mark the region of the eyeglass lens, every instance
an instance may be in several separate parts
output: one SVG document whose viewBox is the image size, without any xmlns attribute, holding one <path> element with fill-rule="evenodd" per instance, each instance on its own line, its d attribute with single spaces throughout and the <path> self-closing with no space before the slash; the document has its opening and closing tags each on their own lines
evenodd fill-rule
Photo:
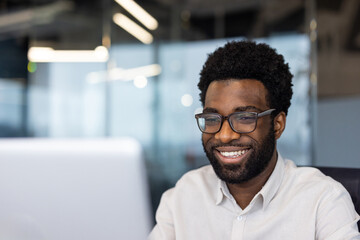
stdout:
<svg viewBox="0 0 360 240">
<path fill-rule="evenodd" d="M 230 124 L 235 131 L 238 132 L 242 132 L 244 133 L 253 131 L 255 129 L 257 116 L 255 113 L 240 113 L 238 114 L 234 114 L 229 117 L 229 120 Z"/>
<path fill-rule="evenodd" d="M 242 113 L 235 113 L 230 115 L 229 117 L 229 121 L 230 125 L 234 131 L 242 133 L 250 132 L 254 130 L 256 126 L 257 115 L 258 114 L 249 112 L 246 112 Z M 222 123 L 222 119 L 221 115 L 217 114 L 213 114 L 209 113 L 211 114 L 204 114 L 198 117 L 197 119 L 200 130 L 206 133 L 214 133 L 219 131 L 221 127 Z"/>
</svg>

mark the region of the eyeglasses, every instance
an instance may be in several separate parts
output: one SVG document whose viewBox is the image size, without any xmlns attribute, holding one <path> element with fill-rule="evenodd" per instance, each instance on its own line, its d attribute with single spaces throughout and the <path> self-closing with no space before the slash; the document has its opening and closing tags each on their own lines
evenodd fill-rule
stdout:
<svg viewBox="0 0 360 240">
<path fill-rule="evenodd" d="M 271 114 L 275 109 L 270 109 L 260 113 L 252 112 L 234 112 L 227 116 L 223 116 L 217 113 L 204 113 L 196 114 L 195 117 L 197 121 L 198 126 L 201 132 L 213 134 L 219 132 L 225 119 L 228 120 L 230 126 L 234 132 L 241 133 L 248 133 L 252 132 L 256 129 L 257 123 L 257 119 L 264 116 Z"/>
</svg>

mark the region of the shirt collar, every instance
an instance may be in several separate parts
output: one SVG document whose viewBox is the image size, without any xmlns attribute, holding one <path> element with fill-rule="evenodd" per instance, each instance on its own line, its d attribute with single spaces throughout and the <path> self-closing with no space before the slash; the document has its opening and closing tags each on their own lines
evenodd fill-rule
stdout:
<svg viewBox="0 0 360 240">
<path fill-rule="evenodd" d="M 259 193 L 263 198 L 263 209 L 265 209 L 269 204 L 274 197 L 278 190 L 282 182 L 283 177 L 284 175 L 285 167 L 284 160 L 280 154 L 281 153 L 278 153 L 278 157 L 276 165 L 272 173 L 267 181 Z"/>
<path fill-rule="evenodd" d="M 218 205 L 223 201 L 224 197 L 231 199 L 232 197 L 227 187 L 225 182 L 219 179 L 218 180 L 217 192 L 216 201 L 216 205 Z"/>
<path fill-rule="evenodd" d="M 224 195 L 223 186 L 224 182 L 219 179 L 218 178 L 217 184 L 218 182 L 217 187 L 217 191 L 216 200 L 215 204 L 218 205 L 222 202 L 223 199 L 225 194 Z"/>
<path fill-rule="evenodd" d="M 263 209 L 265 209 L 273 198 L 277 192 L 281 184 L 284 173 L 284 161 L 280 153 L 278 153 L 278 157 L 276 165 L 273 171 L 268 180 L 265 184 L 264 186 L 257 195 L 261 195 L 263 198 Z M 219 179 L 218 180 L 217 188 L 216 201 L 216 205 L 218 205 L 223 201 L 224 197 L 231 199 L 233 198 L 228 189 L 225 182 Z"/>
</svg>

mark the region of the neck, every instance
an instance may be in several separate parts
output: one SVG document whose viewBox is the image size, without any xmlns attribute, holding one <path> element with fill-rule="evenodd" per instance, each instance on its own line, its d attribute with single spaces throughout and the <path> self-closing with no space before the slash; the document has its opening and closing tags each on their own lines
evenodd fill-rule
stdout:
<svg viewBox="0 0 360 240">
<path fill-rule="evenodd" d="M 267 181 L 272 173 L 276 165 L 277 159 L 277 153 L 276 149 L 275 149 L 272 157 L 268 165 L 263 172 L 262 171 L 259 175 L 252 179 L 246 182 L 237 184 L 227 184 L 228 187 L 230 192 L 236 201 L 239 206 L 243 209 L 245 209 L 249 204 L 256 194 L 260 191 Z"/>
</svg>

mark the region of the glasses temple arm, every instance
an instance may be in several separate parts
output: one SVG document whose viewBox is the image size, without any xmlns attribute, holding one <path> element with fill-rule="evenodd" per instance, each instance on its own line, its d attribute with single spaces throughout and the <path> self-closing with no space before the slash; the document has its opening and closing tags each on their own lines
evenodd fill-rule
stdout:
<svg viewBox="0 0 360 240">
<path fill-rule="evenodd" d="M 270 109 L 268 110 L 267 110 L 258 114 L 258 117 L 260 117 L 270 114 L 277 109 Z"/>
</svg>

